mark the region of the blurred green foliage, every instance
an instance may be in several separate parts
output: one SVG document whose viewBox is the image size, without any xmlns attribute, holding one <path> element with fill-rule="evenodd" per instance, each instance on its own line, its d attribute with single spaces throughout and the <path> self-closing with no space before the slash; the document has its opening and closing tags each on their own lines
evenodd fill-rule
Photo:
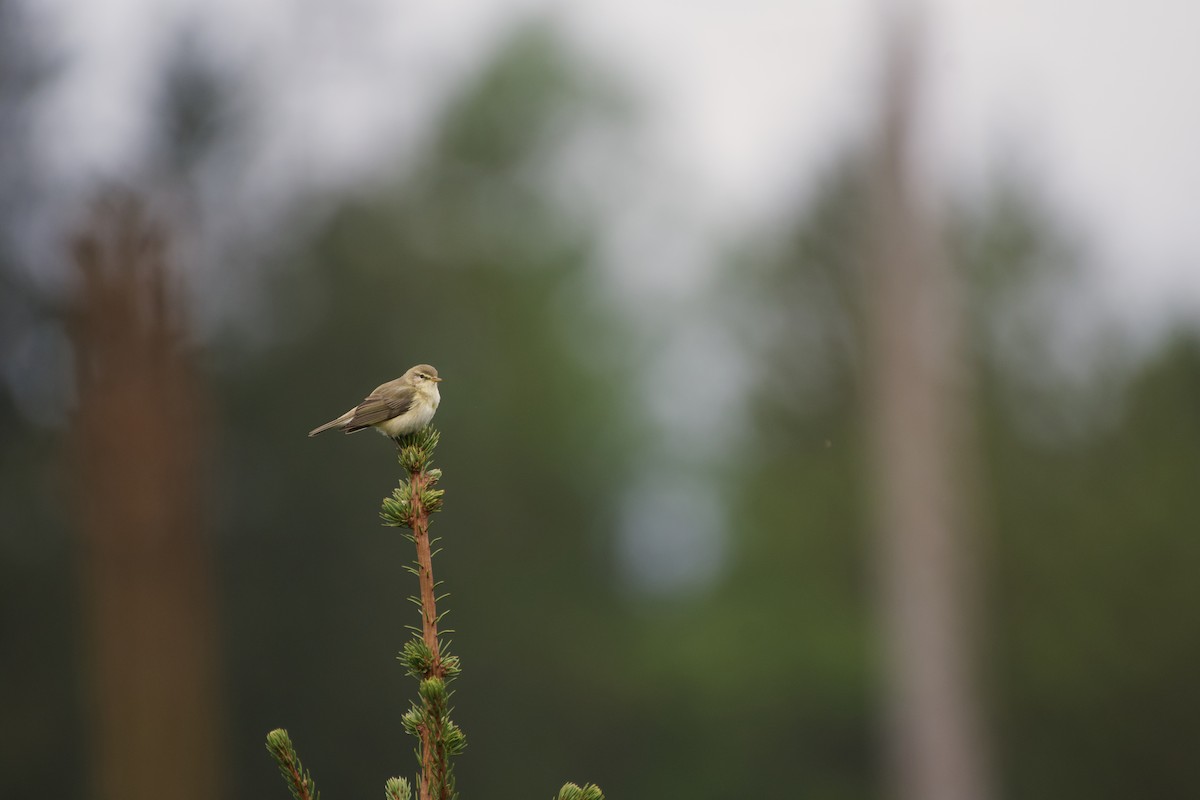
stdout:
<svg viewBox="0 0 1200 800">
<path fill-rule="evenodd" d="M 639 344 L 597 273 L 597 224 L 565 207 L 547 185 L 559 148 L 573 126 L 604 126 L 614 107 L 542 26 L 520 31 L 450 106 L 414 173 L 344 203 L 318 230 L 296 230 L 298 245 L 277 267 L 262 322 L 276 329 L 269 348 L 249 351 L 231 336 L 208 353 L 222 420 L 214 495 L 228 713 L 229 784 L 237 797 L 278 797 L 283 790 L 261 752 L 261 732 L 283 724 L 297 737 L 329 797 L 371 796 L 386 777 L 410 766 L 411 744 L 399 724 L 410 688 L 395 658 L 411 616 L 407 542 L 377 524 L 376 507 L 398 478 L 391 445 L 369 434 L 308 440 L 303 433 L 414 363 L 432 362 L 446 379 L 438 421 L 447 505 L 438 522 L 454 649 L 463 662 L 454 715 L 472 740 L 457 769 L 462 797 L 550 796 L 565 776 L 587 776 L 612 796 L 865 798 L 879 796 L 877 673 L 856 370 L 861 355 L 853 287 L 863 239 L 861 176 L 853 161 L 836 170 L 778 241 L 761 239 L 731 261 L 722 304 L 751 356 L 752 437 L 720 477 L 733 491 L 728 564 L 708 591 L 666 600 L 627 593 L 614 552 L 618 502 L 649 441 L 634 389 Z M 1070 260 L 1051 220 L 1018 197 L 954 219 L 953 242 L 970 284 L 984 492 L 986 626 L 981 633 L 1003 790 L 1019 798 L 1186 796 L 1194 793 L 1200 633 L 1190 616 L 1199 605 L 1200 345 L 1183 331 L 1117 386 L 1123 411 L 1110 423 L 1068 439 L 1029 437 L 1012 409 L 1044 401 L 990 337 L 987 316 Z M 64 482 L 53 435 L 25 424 L 9 393 L 0 392 L 0 686 L 0 796 L 87 796 L 63 766 L 84 761 L 78 636 Z M 36 295 L 5 269 L 5 310 L 37 306 Z M 1020 320 L 1036 341 L 1044 318 Z"/>
</svg>

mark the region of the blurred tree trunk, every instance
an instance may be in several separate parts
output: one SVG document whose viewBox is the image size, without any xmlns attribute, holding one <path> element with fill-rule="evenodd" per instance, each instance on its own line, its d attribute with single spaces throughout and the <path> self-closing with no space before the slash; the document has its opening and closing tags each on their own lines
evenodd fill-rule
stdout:
<svg viewBox="0 0 1200 800">
<path fill-rule="evenodd" d="M 91 230 L 77 237 L 73 250 L 82 281 L 72 321 L 79 401 L 70 436 L 74 470 L 74 503 L 82 544 L 80 595 L 89 639 L 86 650 L 91 706 L 91 795 L 100 800 L 220 797 L 219 708 L 212 570 L 205 521 L 208 398 L 199 373 L 183 348 L 178 300 L 169 287 L 162 234 L 146 224 L 133 198 L 111 198 L 97 210 Z"/>
<path fill-rule="evenodd" d="M 958 287 L 931 218 L 925 213 L 909 161 L 913 128 L 916 74 L 914 28 L 901 23 L 890 30 L 882 125 L 871 177 L 873 250 L 862 286 L 868 334 L 866 410 L 876 491 L 876 522 L 887 697 L 887 738 L 894 794 L 904 800 L 974 800 L 988 796 L 978 701 L 971 668 L 972 597 L 966 568 L 968 541 L 969 458 L 964 460 L 969 413 Z"/>
</svg>

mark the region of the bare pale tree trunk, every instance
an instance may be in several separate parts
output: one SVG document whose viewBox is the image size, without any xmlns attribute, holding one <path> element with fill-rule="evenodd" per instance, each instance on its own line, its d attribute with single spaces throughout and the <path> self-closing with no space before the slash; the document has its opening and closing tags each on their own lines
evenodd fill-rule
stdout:
<svg viewBox="0 0 1200 800">
<path fill-rule="evenodd" d="M 134 199 L 124 196 L 99 208 L 91 229 L 76 239 L 74 253 L 82 282 L 73 322 L 79 404 L 70 435 L 75 480 L 73 502 L 81 538 L 81 599 L 88 638 L 86 670 L 90 688 L 91 756 L 90 795 L 100 800 L 157 800 L 164 797 L 205 800 L 220 796 L 219 711 L 213 583 L 205 519 L 207 436 L 207 397 L 198 373 L 181 344 L 178 300 L 169 289 L 162 235 L 147 226 Z"/>
<path fill-rule="evenodd" d="M 974 581 L 969 580 L 969 501 L 974 488 L 966 452 L 970 425 L 959 289 L 930 214 L 923 209 L 910 161 L 916 76 L 914 27 L 899 23 L 890 32 L 882 123 L 872 175 L 874 249 L 862 284 L 868 336 L 866 409 L 874 473 L 878 570 L 887 680 L 887 738 L 893 794 L 903 800 L 981 800 L 989 795 L 979 700 L 972 663 Z"/>
</svg>

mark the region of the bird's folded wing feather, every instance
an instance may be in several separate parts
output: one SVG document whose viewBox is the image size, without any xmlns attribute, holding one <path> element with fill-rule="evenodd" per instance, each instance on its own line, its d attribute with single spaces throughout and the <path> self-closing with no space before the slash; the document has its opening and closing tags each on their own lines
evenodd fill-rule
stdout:
<svg viewBox="0 0 1200 800">
<path fill-rule="evenodd" d="M 349 432 L 380 423 L 405 413 L 413 404 L 415 397 L 414 388 L 407 387 L 381 387 L 373 392 L 356 407 L 352 417 L 345 426 L 345 430 Z"/>
</svg>

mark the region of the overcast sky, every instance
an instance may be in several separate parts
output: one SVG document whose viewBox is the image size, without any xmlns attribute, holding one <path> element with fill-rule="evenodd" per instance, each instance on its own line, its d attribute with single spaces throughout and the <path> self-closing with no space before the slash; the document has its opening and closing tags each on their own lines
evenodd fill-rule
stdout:
<svg viewBox="0 0 1200 800">
<path fill-rule="evenodd" d="M 771 214 L 783 200 L 795 200 L 828 159 L 865 130 L 877 73 L 882 3 L 863 0 L 700 0 L 556 2 L 545 0 L 468 0 L 448 5 L 399 0 L 308 0 L 43 0 L 33 5 L 54 47 L 71 54 L 42 115 L 44 167 L 64 182 L 113 172 L 136 159 L 154 122 L 148 95 L 176 31 L 191 23 L 263 104 L 259 131 L 272 145 L 254 169 L 286 173 L 294 158 L 306 164 L 305 179 L 336 181 L 415 141 L 446 89 L 486 57 L 489 47 L 529 13 L 546 10 L 587 58 L 617 77 L 641 99 L 646 145 L 664 165 L 687 177 L 698 209 L 733 226 Z M 1097 249 L 1097 276 L 1137 315 L 1156 316 L 1166 307 L 1200 315 L 1200 46 L 1200 7 L 1188 0 L 928 0 L 926 148 L 930 168 L 948 185 L 975 185 L 1016 159 L 1032 171 L 1053 203 L 1081 228 Z M 262 182 L 281 192 L 278 178 Z"/>
</svg>

